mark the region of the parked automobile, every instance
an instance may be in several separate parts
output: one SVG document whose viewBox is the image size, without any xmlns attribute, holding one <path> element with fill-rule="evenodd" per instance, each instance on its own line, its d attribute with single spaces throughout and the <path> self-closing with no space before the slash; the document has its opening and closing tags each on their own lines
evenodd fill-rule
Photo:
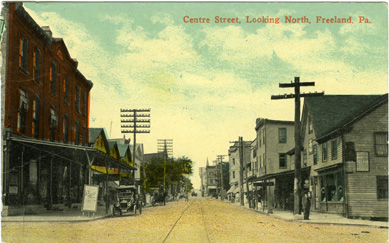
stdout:
<svg viewBox="0 0 389 243">
<path fill-rule="evenodd" d="M 191 197 L 197 197 L 197 193 L 193 191 L 191 195 L 193 196 Z"/>
<path fill-rule="evenodd" d="M 116 190 L 115 192 L 116 196 L 116 201 L 113 206 L 113 215 L 116 216 L 121 215 L 128 212 L 133 212 L 135 216 L 136 214 L 138 209 L 139 214 L 143 213 L 142 212 L 142 204 L 138 194 L 137 193 L 137 188 L 133 185 L 129 185 L 131 186 L 119 186 Z"/>
</svg>

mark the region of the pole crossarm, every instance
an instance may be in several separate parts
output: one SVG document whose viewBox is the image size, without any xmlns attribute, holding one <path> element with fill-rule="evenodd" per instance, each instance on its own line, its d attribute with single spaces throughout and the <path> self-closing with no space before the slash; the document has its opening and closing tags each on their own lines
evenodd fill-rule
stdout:
<svg viewBox="0 0 389 243">
<path fill-rule="evenodd" d="M 134 114 L 136 115 L 132 114 L 122 114 L 119 116 L 124 117 L 150 117 L 150 114 Z"/>
<path fill-rule="evenodd" d="M 271 98 L 272 100 L 279 99 L 285 99 L 294 98 L 297 96 L 294 94 L 285 94 L 283 95 L 272 95 Z M 316 92 L 314 93 L 304 93 L 300 94 L 300 97 L 310 97 L 323 96 L 324 94 L 324 92 L 319 92 L 321 93 Z"/>
<path fill-rule="evenodd" d="M 151 109 L 149 108 L 147 109 L 120 109 L 121 112 L 150 112 Z"/>
<path fill-rule="evenodd" d="M 131 125 L 121 125 L 121 128 L 150 128 L 150 125 L 135 125 L 137 126 Z"/>
<path fill-rule="evenodd" d="M 150 122 L 150 119 L 138 119 L 140 120 L 136 119 L 122 119 L 121 122 L 126 122 L 130 123 L 137 122 L 135 123 L 143 122 L 141 123 L 146 122 L 144 123 Z"/>
<path fill-rule="evenodd" d="M 281 88 L 285 88 L 296 87 L 296 83 L 290 82 L 292 83 L 280 83 L 279 86 Z M 299 82 L 298 81 L 297 86 L 315 86 L 315 82 Z"/>
<path fill-rule="evenodd" d="M 150 133 L 150 131 L 148 130 L 123 130 L 120 132 L 125 133 Z"/>
</svg>

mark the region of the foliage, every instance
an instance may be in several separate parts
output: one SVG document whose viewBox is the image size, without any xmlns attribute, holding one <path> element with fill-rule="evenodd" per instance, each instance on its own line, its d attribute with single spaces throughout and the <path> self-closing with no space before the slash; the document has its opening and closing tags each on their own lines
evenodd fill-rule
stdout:
<svg viewBox="0 0 389 243">
<path fill-rule="evenodd" d="M 193 174 L 192 164 L 194 163 L 188 158 L 184 156 L 179 158 L 169 158 L 165 159 L 157 157 L 153 157 L 151 160 L 146 162 L 145 167 L 146 178 L 142 178 L 144 181 L 144 186 L 147 191 L 151 188 L 156 188 L 164 184 L 164 167 L 166 172 L 165 177 L 166 188 L 169 188 L 169 185 L 175 185 L 184 180 L 184 176 Z"/>
</svg>

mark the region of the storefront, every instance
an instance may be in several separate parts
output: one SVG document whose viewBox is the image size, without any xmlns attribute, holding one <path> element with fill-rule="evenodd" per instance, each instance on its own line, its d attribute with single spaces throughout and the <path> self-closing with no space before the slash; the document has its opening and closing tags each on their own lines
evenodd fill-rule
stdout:
<svg viewBox="0 0 389 243">
<path fill-rule="evenodd" d="M 339 166 L 336 166 L 332 168 L 325 168 L 317 170 L 318 176 L 313 177 L 313 194 L 315 201 L 314 209 L 323 212 L 327 212 L 341 214 L 345 214 L 344 207 L 345 196 L 344 183 L 344 172 L 343 168 Z"/>
</svg>

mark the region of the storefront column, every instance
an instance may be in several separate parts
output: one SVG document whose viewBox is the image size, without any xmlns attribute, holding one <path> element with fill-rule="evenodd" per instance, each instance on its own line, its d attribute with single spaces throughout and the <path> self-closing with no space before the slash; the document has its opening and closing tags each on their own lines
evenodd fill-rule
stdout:
<svg viewBox="0 0 389 243">
<path fill-rule="evenodd" d="M 22 148 L 21 157 L 19 173 L 20 178 L 19 179 L 19 192 L 20 204 L 23 205 L 24 205 L 24 188 L 23 184 L 24 180 L 24 156 L 25 148 L 23 144 Z"/>
<path fill-rule="evenodd" d="M 69 165 L 69 167 L 68 172 L 69 170 L 68 178 L 69 176 L 68 183 L 68 190 L 67 195 L 68 207 L 71 208 L 71 189 L 72 183 L 71 185 L 72 172 L 71 174 L 72 170 L 72 163 L 70 160 L 68 163 Z"/>
<path fill-rule="evenodd" d="M 49 205 L 48 209 L 51 210 L 53 205 L 53 155 L 50 160 L 50 178 L 49 183 L 50 181 L 49 190 Z"/>
</svg>

